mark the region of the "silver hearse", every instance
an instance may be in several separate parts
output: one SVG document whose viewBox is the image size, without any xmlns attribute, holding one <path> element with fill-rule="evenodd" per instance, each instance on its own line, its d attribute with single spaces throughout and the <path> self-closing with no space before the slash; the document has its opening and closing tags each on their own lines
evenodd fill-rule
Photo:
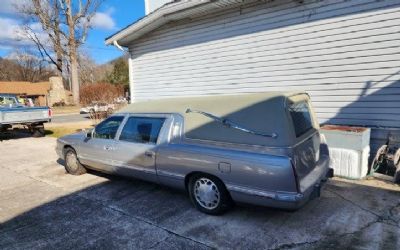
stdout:
<svg viewBox="0 0 400 250">
<path fill-rule="evenodd" d="M 115 174 L 130 176 L 157 183 L 186 190 L 195 207 L 201 211 L 210 214 L 220 214 L 236 202 L 288 209 L 297 209 L 310 199 L 319 195 L 321 184 L 334 174 L 329 167 L 329 154 L 327 146 L 319 132 L 319 125 L 311 108 L 309 96 L 304 93 L 282 93 L 270 92 L 266 93 L 197 97 L 155 100 L 134 103 L 98 124 L 93 131 L 69 135 L 58 139 L 57 150 L 59 157 L 65 160 L 65 167 L 67 172 L 74 175 L 84 174 L 87 168 Z"/>
</svg>

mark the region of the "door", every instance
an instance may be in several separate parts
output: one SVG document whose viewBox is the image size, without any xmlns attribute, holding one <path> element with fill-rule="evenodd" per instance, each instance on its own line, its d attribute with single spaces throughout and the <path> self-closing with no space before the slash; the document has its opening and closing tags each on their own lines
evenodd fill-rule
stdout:
<svg viewBox="0 0 400 250">
<path fill-rule="evenodd" d="M 133 176 L 139 178 L 150 181 L 156 181 L 156 174 L 155 161 L 160 132 L 166 119 L 165 117 L 148 117 L 131 116 L 127 120 L 120 133 L 119 139 L 116 143 L 114 154 L 115 164 L 115 171 L 120 174 Z"/>
<path fill-rule="evenodd" d="M 115 149 L 116 142 L 115 139 L 118 129 L 122 122 L 125 116 L 112 116 L 102 122 L 96 126 L 93 132 L 91 137 L 86 138 L 80 146 L 80 150 L 78 152 L 78 156 L 81 162 L 86 165 L 95 169 L 109 172 L 113 171 L 112 167 L 113 163 L 113 156 Z"/>
</svg>

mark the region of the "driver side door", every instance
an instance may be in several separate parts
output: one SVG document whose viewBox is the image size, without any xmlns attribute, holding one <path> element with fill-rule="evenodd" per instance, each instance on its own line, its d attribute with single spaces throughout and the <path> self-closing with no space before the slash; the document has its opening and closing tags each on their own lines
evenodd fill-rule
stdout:
<svg viewBox="0 0 400 250">
<path fill-rule="evenodd" d="M 102 171 L 111 172 L 113 171 L 113 154 L 115 150 L 115 138 L 117 134 L 118 130 L 124 119 L 123 115 L 119 116 L 112 116 L 103 121 L 96 126 L 92 133 L 92 135 L 84 140 L 80 147 L 80 151 L 78 156 L 81 162 L 91 168 Z"/>
</svg>

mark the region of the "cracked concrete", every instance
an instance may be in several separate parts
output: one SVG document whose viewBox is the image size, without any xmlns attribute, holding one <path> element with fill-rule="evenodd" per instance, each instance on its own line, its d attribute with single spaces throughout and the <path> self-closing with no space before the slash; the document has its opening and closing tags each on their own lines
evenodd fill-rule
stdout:
<svg viewBox="0 0 400 250">
<path fill-rule="evenodd" d="M 80 176 L 73 176 L 66 174 L 62 166 L 58 163 L 54 150 L 55 138 L 24 138 L 0 142 L 0 249 L 37 248 L 81 249 L 85 248 L 162 249 L 207 249 L 211 248 L 234 249 L 392 249 L 400 249 L 400 187 L 386 182 L 375 180 L 352 181 L 335 178 L 326 185 L 320 198 L 315 199 L 298 211 L 292 212 L 252 206 L 238 206 L 223 216 L 207 216 L 194 209 L 185 194 L 175 190 L 142 181 L 92 173 Z"/>
</svg>

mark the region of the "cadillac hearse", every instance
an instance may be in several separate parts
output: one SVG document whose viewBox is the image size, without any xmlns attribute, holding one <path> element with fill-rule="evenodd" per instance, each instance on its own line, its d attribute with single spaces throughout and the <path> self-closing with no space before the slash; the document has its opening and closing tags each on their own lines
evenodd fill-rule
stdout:
<svg viewBox="0 0 400 250">
<path fill-rule="evenodd" d="M 251 94 L 210 96 L 153 100 L 133 103 L 101 122 L 92 130 L 66 136 L 58 139 L 56 149 L 59 157 L 65 160 L 66 172 L 75 175 L 86 173 L 86 168 L 109 173 L 128 176 L 185 190 L 196 208 L 208 214 L 219 214 L 227 210 L 234 202 L 251 204 L 288 209 L 297 209 L 313 198 L 319 196 L 321 186 L 328 178 L 333 176 L 333 170 L 329 168 L 329 151 L 323 137 L 319 132 L 319 125 L 314 114 L 309 97 L 306 93 L 292 93 L 271 92 Z"/>
</svg>

